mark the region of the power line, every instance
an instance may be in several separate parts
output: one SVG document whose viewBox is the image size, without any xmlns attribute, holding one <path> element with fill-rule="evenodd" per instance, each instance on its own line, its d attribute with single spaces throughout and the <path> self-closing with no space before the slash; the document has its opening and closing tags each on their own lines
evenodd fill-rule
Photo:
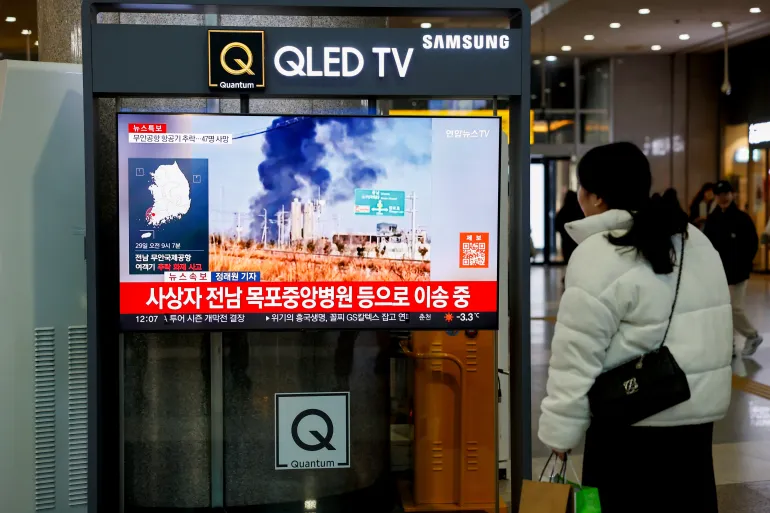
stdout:
<svg viewBox="0 0 770 513">
<path fill-rule="evenodd" d="M 274 125 L 264 129 L 259 129 L 254 131 L 246 132 L 233 136 L 232 140 L 236 140 L 259 135 L 264 134 L 268 132 L 285 128 L 304 121 L 308 121 L 310 119 L 306 117 L 293 117 L 295 118 L 290 118 L 284 121 L 279 122 Z"/>
</svg>

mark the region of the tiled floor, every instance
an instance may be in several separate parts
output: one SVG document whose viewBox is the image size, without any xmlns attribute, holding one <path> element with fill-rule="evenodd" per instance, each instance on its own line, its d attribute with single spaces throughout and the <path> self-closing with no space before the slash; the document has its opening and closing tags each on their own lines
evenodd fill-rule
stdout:
<svg viewBox="0 0 770 513">
<path fill-rule="evenodd" d="M 749 513 L 770 511 L 770 389 L 770 314 L 770 277 L 758 276 L 751 279 L 746 303 L 749 315 L 767 341 L 752 358 L 734 360 L 734 374 L 746 378 L 734 386 L 731 405 L 726 418 L 715 425 L 714 440 L 714 464 L 719 493 L 720 513 Z M 544 395 L 554 318 L 558 309 L 558 302 L 561 291 L 562 268 L 551 269 L 538 267 L 532 270 L 531 279 L 532 323 L 532 421 L 533 447 L 533 474 L 539 474 L 550 450 L 537 440 L 537 425 L 539 414 L 539 405 Z M 575 451 L 575 467 L 580 472 L 582 447 Z"/>
</svg>

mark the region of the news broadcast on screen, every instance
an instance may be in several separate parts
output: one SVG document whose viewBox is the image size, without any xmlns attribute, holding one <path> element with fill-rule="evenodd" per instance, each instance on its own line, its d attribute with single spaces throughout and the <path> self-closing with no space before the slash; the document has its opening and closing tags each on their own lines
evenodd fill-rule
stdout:
<svg viewBox="0 0 770 513">
<path fill-rule="evenodd" d="M 498 325 L 498 265 L 501 125 L 498 117 L 261 116 L 186 114 L 121 114 L 118 118 L 120 280 L 120 324 L 123 331 L 270 329 L 496 329 Z"/>
</svg>

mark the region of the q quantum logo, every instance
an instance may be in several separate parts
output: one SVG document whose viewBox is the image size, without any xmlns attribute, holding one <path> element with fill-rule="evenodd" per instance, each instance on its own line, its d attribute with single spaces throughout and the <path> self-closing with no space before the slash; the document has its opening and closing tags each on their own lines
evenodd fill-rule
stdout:
<svg viewBox="0 0 770 513">
<path fill-rule="evenodd" d="M 297 393 L 275 394 L 275 418 L 276 422 L 275 437 L 275 470 L 340 469 L 351 467 L 350 442 L 350 394 L 346 392 L 334 392 L 330 393 Z"/>
<path fill-rule="evenodd" d="M 265 36 L 264 31 L 251 30 L 208 30 L 209 87 L 213 90 L 223 90 L 248 91 L 265 87 L 265 71 L 264 62 Z"/>
</svg>

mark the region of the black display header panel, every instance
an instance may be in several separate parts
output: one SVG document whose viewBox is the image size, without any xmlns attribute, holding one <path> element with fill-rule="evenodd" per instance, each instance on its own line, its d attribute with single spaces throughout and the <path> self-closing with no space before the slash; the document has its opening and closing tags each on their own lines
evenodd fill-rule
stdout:
<svg viewBox="0 0 770 513">
<path fill-rule="evenodd" d="M 458 30 L 368 29 L 264 28 L 264 66 L 250 66 L 255 75 L 246 75 L 265 85 L 254 89 L 230 87 L 245 75 L 226 80 L 221 73 L 214 85 L 227 84 L 214 92 L 221 96 L 249 93 L 257 97 L 312 97 L 320 94 L 331 97 L 392 97 L 396 96 L 467 97 L 521 95 L 521 30 Z M 221 64 L 218 54 L 209 51 L 209 27 L 199 26 L 94 25 L 93 66 L 101 71 L 93 76 L 93 94 L 106 96 L 159 95 L 173 91 L 176 96 L 206 96 L 211 94 L 210 67 L 217 72 Z M 231 29 L 234 43 L 248 37 L 233 27 L 217 27 L 216 32 Z"/>
</svg>

